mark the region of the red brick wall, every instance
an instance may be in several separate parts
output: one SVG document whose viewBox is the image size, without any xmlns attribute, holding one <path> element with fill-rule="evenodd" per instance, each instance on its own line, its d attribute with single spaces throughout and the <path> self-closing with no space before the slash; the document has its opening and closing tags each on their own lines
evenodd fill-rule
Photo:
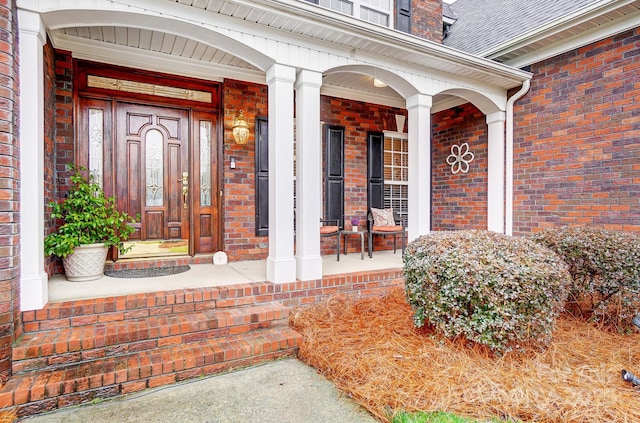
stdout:
<svg viewBox="0 0 640 423">
<path fill-rule="evenodd" d="M 344 99 L 321 96 L 321 120 L 327 125 L 337 125 L 345 127 L 345 197 L 344 207 L 346 227 L 351 227 L 351 218 L 357 217 L 361 220 L 360 227 L 366 228 L 367 201 L 367 135 L 369 131 L 381 132 L 385 130 L 396 131 L 395 114 L 407 115 L 405 110 Z M 324 238 L 322 254 L 335 254 L 334 238 Z M 357 247 L 359 252 L 359 238 L 349 237 L 349 248 L 353 251 Z M 383 237 L 375 237 L 377 250 L 381 248 Z M 391 245 L 392 238 L 387 237 L 387 249 Z"/>
<path fill-rule="evenodd" d="M 44 99 L 45 105 L 45 132 L 44 136 L 45 150 L 45 178 L 44 182 L 45 206 L 45 234 L 52 232 L 56 223 L 50 218 L 50 210 L 47 205 L 50 200 L 60 201 L 69 187 L 68 177 L 71 175 L 66 166 L 74 162 L 74 150 L 73 89 L 73 61 L 70 52 L 53 49 L 49 43 L 44 49 L 45 81 Z M 45 257 L 45 270 L 49 276 L 55 273 L 63 273 L 62 260 L 53 256 Z"/>
<path fill-rule="evenodd" d="M 268 237 L 255 237 L 255 117 L 268 117 L 267 86 L 232 80 L 226 80 L 223 87 L 224 121 L 224 177 L 223 215 L 224 233 L 224 250 L 228 255 L 230 261 L 258 259 L 266 258 L 268 251 Z M 233 119 L 240 110 L 244 110 L 251 136 L 245 145 L 239 145 L 234 142 L 232 134 Z M 237 165 L 235 169 L 230 169 L 230 161 L 233 156 Z"/>
<path fill-rule="evenodd" d="M 19 295 L 20 273 L 19 244 L 20 205 L 19 201 L 20 157 L 19 130 L 19 71 L 17 29 L 15 5 L 12 0 L 0 0 L 0 74 L 0 280 L 0 385 L 4 384 L 11 373 L 11 344 L 21 332 L 21 324 Z"/>
<path fill-rule="evenodd" d="M 441 0 L 412 0 L 412 26 L 411 31 L 413 35 L 440 43 L 442 42 L 443 17 L 442 12 L 442 4 Z"/>
<path fill-rule="evenodd" d="M 487 128 L 485 115 L 471 104 L 467 104 L 432 115 L 432 230 L 487 229 L 487 224 Z M 474 158 L 469 164 L 469 173 L 452 174 L 451 166 L 446 163 L 447 158 L 451 153 L 451 146 L 464 143 L 468 143 L 470 151 L 474 154 Z"/>
<path fill-rule="evenodd" d="M 530 70 L 535 74 L 529 93 L 516 104 L 514 122 L 515 177 L 514 184 L 514 234 L 527 234 L 545 227 L 569 225 L 590 225 L 617 230 L 640 231 L 640 84 L 637 79 L 640 72 L 640 28 L 627 32 L 533 65 Z"/>
<path fill-rule="evenodd" d="M 224 137 L 224 182 L 225 188 L 224 203 L 224 248 L 232 261 L 267 258 L 268 253 L 268 237 L 255 237 L 255 156 L 255 117 L 268 115 L 267 94 L 267 86 L 228 80 L 224 84 L 224 106 L 225 114 Z M 321 120 L 328 125 L 340 125 L 345 127 L 345 219 L 350 223 L 351 217 L 357 216 L 362 220 L 366 219 L 367 205 L 367 173 L 366 143 L 367 131 L 395 130 L 395 114 L 407 114 L 402 110 L 347 100 L 321 96 Z M 238 145 L 233 142 L 231 131 L 233 119 L 239 109 L 244 110 L 250 129 L 250 139 L 246 145 Z M 335 238 L 322 238 L 322 254 L 335 254 Z M 230 169 L 229 165 L 231 157 L 235 158 L 237 169 Z M 352 250 L 356 247 L 357 239 L 351 238 L 353 243 Z"/>
<path fill-rule="evenodd" d="M 44 64 L 44 166 L 44 201 L 45 205 L 44 214 L 44 226 L 45 234 L 51 233 L 53 229 L 53 221 L 50 216 L 50 211 L 47 204 L 56 198 L 55 167 L 55 123 L 56 115 L 55 111 L 56 105 L 55 86 L 56 82 L 55 67 L 55 53 L 52 46 L 49 43 L 44 46 L 43 60 Z M 54 258 L 45 256 L 45 268 L 51 275 Z"/>
</svg>

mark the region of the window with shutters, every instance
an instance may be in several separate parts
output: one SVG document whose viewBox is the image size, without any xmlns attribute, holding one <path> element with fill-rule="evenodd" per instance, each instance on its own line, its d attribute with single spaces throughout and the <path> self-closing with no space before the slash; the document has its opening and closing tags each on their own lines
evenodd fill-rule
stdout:
<svg viewBox="0 0 640 423">
<path fill-rule="evenodd" d="M 411 33 L 412 8 L 412 4 L 411 0 L 396 0 L 396 29 L 407 33 Z"/>
<path fill-rule="evenodd" d="M 394 209 L 404 221 L 405 226 L 407 225 L 408 203 L 408 141 L 407 134 L 387 132 L 384 137 L 384 207 Z"/>
<path fill-rule="evenodd" d="M 388 27 L 393 26 L 393 16 L 392 12 L 393 0 L 309 0 L 311 2 L 335 11 L 369 22 Z"/>
<path fill-rule="evenodd" d="M 345 128 L 341 126 L 326 125 L 325 132 L 325 155 L 324 159 L 325 163 L 324 175 L 325 195 L 324 202 L 325 206 L 324 215 L 324 219 L 337 220 L 340 227 L 344 227 L 344 146 Z"/>
<path fill-rule="evenodd" d="M 255 178 L 256 182 L 255 189 L 255 230 L 256 236 L 268 236 L 269 208 L 269 181 L 268 122 L 266 118 L 256 117 L 255 138 Z"/>
</svg>

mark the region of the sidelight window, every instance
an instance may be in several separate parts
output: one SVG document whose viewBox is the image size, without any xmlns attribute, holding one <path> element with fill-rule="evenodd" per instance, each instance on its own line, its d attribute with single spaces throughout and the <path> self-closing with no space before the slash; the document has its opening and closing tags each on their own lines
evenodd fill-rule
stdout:
<svg viewBox="0 0 640 423">
<path fill-rule="evenodd" d="M 104 132 L 104 113 L 102 109 L 97 109 L 89 108 L 89 172 L 93 175 L 94 181 L 103 187 L 103 154 Z"/>
<path fill-rule="evenodd" d="M 211 132 L 212 126 L 210 121 L 201 121 L 200 124 L 200 206 L 211 206 L 212 175 L 211 150 Z"/>
</svg>

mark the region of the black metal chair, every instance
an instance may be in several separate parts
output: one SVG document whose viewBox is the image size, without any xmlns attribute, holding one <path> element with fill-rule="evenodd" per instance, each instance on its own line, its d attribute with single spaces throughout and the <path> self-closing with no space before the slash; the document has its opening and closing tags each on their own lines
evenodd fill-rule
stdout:
<svg viewBox="0 0 640 423">
<path fill-rule="evenodd" d="M 336 236 L 337 260 L 338 262 L 340 259 L 340 228 L 338 220 L 329 220 L 321 219 L 320 234 L 321 238 Z"/>
<path fill-rule="evenodd" d="M 399 234 L 401 237 L 401 250 L 404 255 L 406 240 L 406 232 L 404 223 L 397 213 L 393 210 L 393 218 L 395 225 L 391 226 L 376 226 L 374 220 L 372 211 L 370 209 L 367 214 L 368 242 L 369 257 L 372 257 L 373 247 L 373 237 L 376 235 L 381 235 L 385 237 L 388 235 L 393 235 L 394 239 L 394 255 L 397 249 L 396 240 Z"/>
<path fill-rule="evenodd" d="M 336 236 L 337 240 L 336 242 L 337 252 L 337 261 L 341 260 L 340 259 L 340 231 L 339 220 L 335 219 L 320 219 L 320 237 L 322 238 L 327 237 Z M 294 209 L 294 237 L 296 232 L 297 217 L 297 210 Z"/>
</svg>

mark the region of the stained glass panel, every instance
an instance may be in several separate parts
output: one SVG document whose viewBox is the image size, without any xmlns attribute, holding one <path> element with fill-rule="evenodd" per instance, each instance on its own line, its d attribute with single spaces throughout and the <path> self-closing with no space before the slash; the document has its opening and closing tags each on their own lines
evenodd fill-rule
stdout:
<svg viewBox="0 0 640 423">
<path fill-rule="evenodd" d="M 211 128 L 212 126 L 210 121 L 200 121 L 200 198 L 201 206 L 211 206 L 211 198 L 212 178 L 211 165 Z"/>
<path fill-rule="evenodd" d="M 146 137 L 146 206 L 162 206 L 164 197 L 163 186 L 163 159 L 164 155 L 163 146 L 163 137 L 160 131 L 154 129 L 147 132 Z"/>
<path fill-rule="evenodd" d="M 103 149 L 104 127 L 104 121 L 103 110 L 99 109 L 89 109 L 89 121 L 88 125 L 89 129 L 89 171 L 93 176 L 95 181 L 102 187 L 103 185 Z"/>
</svg>

